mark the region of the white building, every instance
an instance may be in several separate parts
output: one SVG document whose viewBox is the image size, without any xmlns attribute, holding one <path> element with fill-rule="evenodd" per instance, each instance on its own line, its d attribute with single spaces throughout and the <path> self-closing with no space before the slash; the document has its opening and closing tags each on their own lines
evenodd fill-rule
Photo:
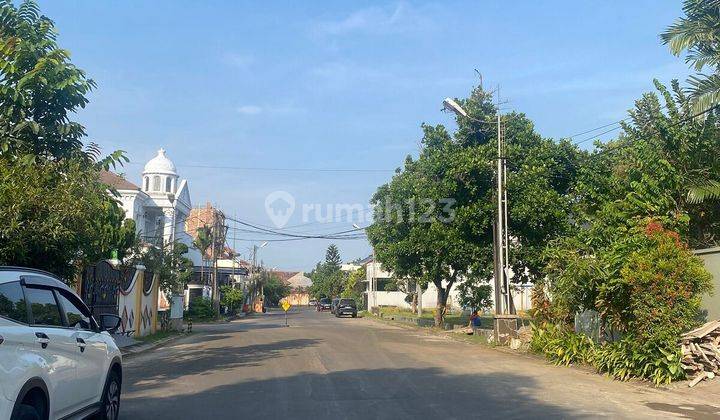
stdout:
<svg viewBox="0 0 720 420">
<path fill-rule="evenodd" d="M 190 249 L 187 256 L 193 261 L 194 265 L 201 265 L 201 253 L 192 247 L 192 239 L 185 231 L 185 222 L 192 207 L 187 180 L 180 178 L 172 161 L 167 157 L 164 149 L 160 149 L 155 157 L 147 162 L 142 173 L 141 187 L 111 172 L 102 172 L 101 177 L 102 181 L 116 189 L 120 195 L 119 199 L 126 214 L 126 218 L 134 219 L 138 233 L 144 241 L 151 243 L 178 241 L 187 245 Z"/>
<path fill-rule="evenodd" d="M 369 307 L 386 306 L 393 306 L 403 308 L 410 308 L 411 306 L 405 299 L 407 295 L 404 292 L 395 290 L 386 290 L 388 284 L 394 284 L 393 273 L 382 269 L 381 264 L 370 259 L 366 260 L 366 280 L 367 286 L 365 294 Z M 437 301 L 437 289 L 435 285 L 430 282 L 422 292 L 418 303 L 425 309 L 431 309 L 436 307 Z M 451 288 L 447 304 L 450 309 L 460 309 L 458 290 L 459 282 L 457 282 Z M 447 283 L 443 281 L 443 286 Z"/>
<path fill-rule="evenodd" d="M 410 304 L 405 300 L 406 294 L 401 291 L 393 291 L 385 290 L 387 284 L 393 282 L 393 273 L 383 270 L 380 263 L 368 259 L 366 263 L 366 280 L 367 286 L 365 294 L 369 307 L 384 306 L 394 306 L 402 308 L 410 308 Z M 516 310 L 524 312 L 532 308 L 531 297 L 532 284 L 512 284 L 512 292 L 513 304 Z M 437 288 L 433 283 L 429 283 L 422 291 L 419 301 L 423 309 L 431 309 L 436 307 L 437 301 Z M 447 303 L 449 309 L 462 309 L 458 288 L 464 279 L 460 278 L 451 287 Z M 491 296 L 494 296 L 494 284 L 490 282 L 492 292 Z M 487 310 L 494 312 L 494 305 Z M 510 275 L 511 279 L 514 274 L 511 269 Z M 443 281 L 443 286 L 447 286 L 447 281 Z"/>
</svg>

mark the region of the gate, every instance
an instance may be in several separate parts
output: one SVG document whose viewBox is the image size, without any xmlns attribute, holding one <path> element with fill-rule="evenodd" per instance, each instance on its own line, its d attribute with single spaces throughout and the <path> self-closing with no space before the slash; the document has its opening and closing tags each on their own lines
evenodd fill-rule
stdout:
<svg viewBox="0 0 720 420">
<path fill-rule="evenodd" d="M 96 264 L 88 267 L 84 270 L 82 280 L 82 299 L 92 310 L 94 317 L 103 314 L 109 314 L 118 315 L 118 296 L 121 286 L 126 282 L 126 278 L 121 271 L 114 268 L 111 264 L 106 261 L 101 261 Z"/>
</svg>

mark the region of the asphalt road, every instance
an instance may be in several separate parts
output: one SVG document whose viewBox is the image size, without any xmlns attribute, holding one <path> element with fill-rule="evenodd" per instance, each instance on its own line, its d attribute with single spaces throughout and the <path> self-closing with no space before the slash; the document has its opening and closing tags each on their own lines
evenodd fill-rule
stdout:
<svg viewBox="0 0 720 420">
<path fill-rule="evenodd" d="M 643 384 L 621 383 L 581 369 L 552 366 L 533 356 L 513 354 L 446 338 L 415 329 L 396 326 L 368 319 L 336 318 L 327 313 L 293 309 L 289 317 L 290 327 L 285 327 L 282 312 L 273 312 L 225 324 L 196 326 L 196 333 L 162 348 L 129 358 L 125 364 L 121 418 L 126 419 L 305 419 L 504 418 L 632 418 L 655 417 L 713 418 L 720 415 L 718 388 L 659 390 Z"/>
</svg>

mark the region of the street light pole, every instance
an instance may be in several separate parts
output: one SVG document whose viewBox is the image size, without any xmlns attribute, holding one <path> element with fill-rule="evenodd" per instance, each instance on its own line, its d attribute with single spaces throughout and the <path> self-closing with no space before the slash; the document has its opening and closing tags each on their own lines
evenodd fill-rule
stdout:
<svg viewBox="0 0 720 420">
<path fill-rule="evenodd" d="M 496 170 L 497 188 L 496 194 L 497 200 L 496 221 L 493 228 L 495 238 L 493 242 L 494 256 L 494 267 L 495 311 L 496 315 L 508 314 L 510 309 L 509 298 L 509 287 L 507 279 L 507 272 L 509 268 L 508 247 L 507 211 L 506 170 L 504 132 L 498 105 L 496 126 L 497 130 L 497 166 Z M 450 98 L 446 98 L 443 102 L 444 108 L 454 113 L 461 118 L 466 118 L 481 124 L 492 124 L 492 122 L 478 120 L 470 116 L 457 102 Z"/>
</svg>

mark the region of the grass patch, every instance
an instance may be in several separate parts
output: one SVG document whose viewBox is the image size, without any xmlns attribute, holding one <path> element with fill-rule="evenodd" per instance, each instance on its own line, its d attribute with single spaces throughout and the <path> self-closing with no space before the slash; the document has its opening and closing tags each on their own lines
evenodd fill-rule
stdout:
<svg viewBox="0 0 720 420">
<path fill-rule="evenodd" d="M 145 344 L 152 343 L 171 337 L 186 334 L 186 333 L 175 331 L 158 331 L 156 333 L 141 337 L 134 337 L 135 340 L 145 343 Z"/>
<path fill-rule="evenodd" d="M 420 317 L 415 313 L 408 309 L 393 307 L 381 307 L 380 312 L 384 317 L 393 316 L 400 316 L 414 319 L 433 320 L 435 311 L 434 309 L 425 309 Z M 469 316 L 458 313 L 451 312 L 445 316 L 444 321 L 445 325 L 468 325 L 469 321 Z M 490 325 L 492 325 L 492 316 L 490 319 Z"/>
</svg>

